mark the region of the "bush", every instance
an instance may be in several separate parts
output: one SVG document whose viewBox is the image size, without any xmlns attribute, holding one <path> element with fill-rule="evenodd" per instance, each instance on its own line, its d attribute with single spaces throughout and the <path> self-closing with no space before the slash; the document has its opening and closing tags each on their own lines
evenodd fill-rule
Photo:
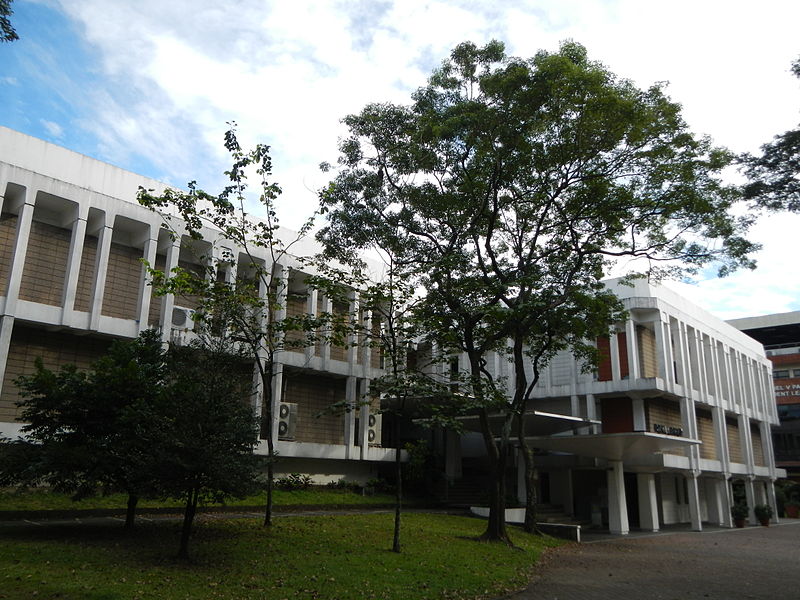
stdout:
<svg viewBox="0 0 800 600">
<path fill-rule="evenodd" d="M 310 476 L 297 473 L 292 473 L 284 477 L 278 478 L 275 482 L 275 486 L 279 489 L 286 491 L 305 490 L 309 488 L 313 484 L 313 480 Z"/>
<path fill-rule="evenodd" d="M 731 515 L 734 520 L 740 520 L 747 519 L 748 515 L 748 505 L 740 503 L 735 503 L 731 508 Z"/>
<path fill-rule="evenodd" d="M 362 490 L 362 486 L 357 482 L 349 481 L 345 478 L 340 478 L 339 480 L 333 481 L 328 482 L 325 486 L 331 489 L 352 491 L 353 492 L 359 492 Z"/>
<path fill-rule="evenodd" d="M 774 513 L 772 507 L 767 504 L 760 504 L 754 506 L 754 512 L 756 516 L 759 521 L 763 521 L 768 520 L 772 517 Z"/>
</svg>

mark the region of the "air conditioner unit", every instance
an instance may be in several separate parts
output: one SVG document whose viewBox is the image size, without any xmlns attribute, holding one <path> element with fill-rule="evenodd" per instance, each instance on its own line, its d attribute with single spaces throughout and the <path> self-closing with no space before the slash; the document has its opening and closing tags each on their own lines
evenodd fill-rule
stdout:
<svg viewBox="0 0 800 600">
<path fill-rule="evenodd" d="M 178 307 L 174 307 L 172 313 L 172 327 L 186 331 L 191 331 L 194 326 L 194 321 L 192 317 L 194 312 L 193 310 Z"/>
<path fill-rule="evenodd" d="M 381 437 L 382 415 L 370 413 L 368 419 L 368 425 L 367 440 L 369 445 L 374 446 L 381 446 Z"/>
<path fill-rule="evenodd" d="M 280 403 L 278 413 L 278 438 L 284 440 L 294 440 L 297 420 L 298 406 L 296 403 Z"/>
</svg>

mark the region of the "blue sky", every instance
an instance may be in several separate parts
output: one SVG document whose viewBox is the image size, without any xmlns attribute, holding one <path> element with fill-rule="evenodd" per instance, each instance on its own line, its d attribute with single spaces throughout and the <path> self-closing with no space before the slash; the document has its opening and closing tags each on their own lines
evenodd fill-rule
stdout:
<svg viewBox="0 0 800 600">
<path fill-rule="evenodd" d="M 284 189 L 280 207 L 284 225 L 297 226 L 312 211 L 317 189 L 327 181 L 317 168 L 321 161 L 335 162 L 337 138 L 345 133 L 338 120 L 372 101 L 404 102 L 457 42 L 503 39 L 510 54 L 529 57 L 539 49 L 555 50 L 562 39 L 572 38 L 586 45 L 591 56 L 642 86 L 668 79 L 670 95 L 682 104 L 690 127 L 737 152 L 753 151 L 776 134 L 797 126 L 800 117 L 800 82 L 789 74 L 790 62 L 800 54 L 796 26 L 800 21 L 800 3 L 795 0 L 662 0 L 519 0 L 513 1 L 423 0 L 239 0 L 227 3 L 208 0 L 14 0 L 12 21 L 22 39 L 0 46 L 0 124 L 176 186 L 193 179 L 214 191 L 227 162 L 221 143 L 227 121 L 237 120 L 244 143 L 261 142 L 272 145 L 276 179 Z M 800 269 L 794 242 L 800 229 L 800 216 L 779 215 L 762 220 L 753 234 L 764 246 L 757 271 L 717 280 L 709 276 L 682 292 L 724 318 L 800 309 Z"/>
</svg>

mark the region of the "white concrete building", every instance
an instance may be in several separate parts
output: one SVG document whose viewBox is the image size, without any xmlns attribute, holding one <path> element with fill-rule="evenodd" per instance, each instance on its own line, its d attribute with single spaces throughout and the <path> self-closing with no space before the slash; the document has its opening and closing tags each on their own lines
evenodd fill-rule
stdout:
<svg viewBox="0 0 800 600">
<path fill-rule="evenodd" d="M 166 342 L 190 335 L 193 298 L 153 297 L 140 258 L 167 272 L 178 265 L 188 269 L 199 267 L 200 256 L 219 251 L 223 242 L 213 230 L 205 230 L 202 243 L 185 236 L 174 244 L 158 215 L 136 203 L 138 186 L 162 190 L 166 185 L 0 126 L 0 418 L 0 436 L 15 437 L 20 430 L 15 403 L 19 398 L 13 379 L 32 371 L 35 357 L 42 357 L 47 368 L 56 369 L 67 362 L 87 366 L 102 355 L 113 338 L 132 338 L 148 327 L 160 327 Z M 381 370 L 378 349 L 318 345 L 281 352 L 275 367 L 274 414 L 281 415 L 273 424 L 281 472 L 308 472 L 319 482 L 345 477 L 364 480 L 375 476 L 377 463 L 393 460 L 392 450 L 381 447 L 381 417 L 367 406 L 343 415 L 316 416 L 332 402 L 365 394 L 372 376 Z M 285 313 L 358 310 L 358 295 L 353 292 L 349 306 L 339 306 L 307 286 L 298 262 L 288 259 L 281 267 Z M 240 261 L 226 274 L 247 269 L 246 255 L 233 248 Z M 260 410 L 258 394 L 253 409 Z M 266 253 L 255 258 L 268 261 Z"/>
<path fill-rule="evenodd" d="M 703 523 L 731 526 L 732 486 L 743 486 L 752 522 L 754 505 L 768 503 L 775 509 L 773 482 L 786 472 L 775 467 L 770 427 L 778 423 L 770 363 L 761 344 L 664 287 L 637 280 L 632 287 L 611 279 L 607 284 L 623 301 L 631 317 L 598 344 L 605 358 L 595 373 L 585 373 L 567 351 L 558 355 L 544 371 L 529 410 L 529 443 L 540 451 L 535 459 L 540 471 L 540 501 L 562 506 L 565 513 L 609 528 L 612 533 L 627 534 L 631 527 L 655 531 L 665 524 L 689 523 L 694 530 L 702 530 Z M 520 501 L 524 500 L 523 463 L 518 459 Z M 474 457 L 475 445 L 464 444 L 461 449 Z M 547 435 L 560 427 L 568 432 Z"/>
</svg>

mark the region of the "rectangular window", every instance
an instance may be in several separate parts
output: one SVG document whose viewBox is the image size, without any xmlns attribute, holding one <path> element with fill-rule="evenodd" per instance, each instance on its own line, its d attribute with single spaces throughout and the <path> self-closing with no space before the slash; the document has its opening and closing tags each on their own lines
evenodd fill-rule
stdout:
<svg viewBox="0 0 800 600">
<path fill-rule="evenodd" d="M 778 379 L 789 378 L 789 370 L 776 370 L 774 371 L 773 372 L 773 377 L 774 379 Z"/>
</svg>

